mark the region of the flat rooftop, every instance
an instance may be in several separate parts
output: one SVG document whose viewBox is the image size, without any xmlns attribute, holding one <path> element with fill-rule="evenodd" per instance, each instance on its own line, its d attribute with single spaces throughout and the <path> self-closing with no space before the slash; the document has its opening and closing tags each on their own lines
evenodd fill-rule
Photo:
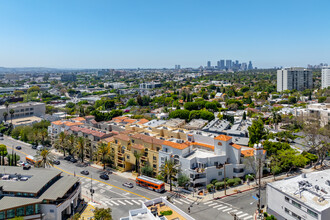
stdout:
<svg viewBox="0 0 330 220">
<path fill-rule="evenodd" d="M 29 107 L 41 105 L 45 105 L 45 103 L 35 102 L 28 102 L 26 103 L 20 103 L 10 104 L 8 108 L 9 109 L 20 107 Z M 6 106 L 5 105 L 1 105 L 0 108 L 1 109 L 6 109 Z"/>
<path fill-rule="evenodd" d="M 326 209 L 330 208 L 330 204 L 329 202 L 330 198 L 328 194 L 330 193 L 330 182 L 327 183 L 327 181 L 330 181 L 330 170 L 325 170 L 323 171 L 313 172 L 305 174 L 306 178 L 303 177 L 303 175 L 300 175 L 271 183 L 267 184 L 270 186 L 294 198 L 304 204 L 320 212 Z M 305 183 L 303 187 L 302 184 L 299 190 L 299 183 L 302 183 L 302 180 Z M 299 191 L 301 192 L 301 197 L 300 195 Z"/>
<path fill-rule="evenodd" d="M 185 158 L 190 160 L 196 157 L 201 158 L 207 158 L 216 156 L 220 156 L 219 155 L 215 155 L 213 152 L 200 150 L 201 149 L 198 149 L 196 150 L 187 157 Z"/>
<path fill-rule="evenodd" d="M 12 120 L 12 124 L 16 126 L 28 124 L 35 122 L 39 122 L 43 119 L 42 118 L 34 116 L 30 116 L 32 117 L 27 117 L 14 119 Z"/>
<path fill-rule="evenodd" d="M 167 122 L 164 120 L 159 120 L 155 119 L 153 120 L 152 120 L 142 125 L 145 125 L 143 126 L 153 127 L 157 127 Z"/>
</svg>

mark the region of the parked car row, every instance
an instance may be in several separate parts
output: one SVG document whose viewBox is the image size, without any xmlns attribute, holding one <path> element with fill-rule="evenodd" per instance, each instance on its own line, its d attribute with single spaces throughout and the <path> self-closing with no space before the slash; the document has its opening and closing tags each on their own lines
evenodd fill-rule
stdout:
<svg viewBox="0 0 330 220">
<path fill-rule="evenodd" d="M 64 160 L 65 160 L 69 161 L 73 163 L 77 163 L 79 161 L 72 156 L 70 155 L 65 157 L 64 156 Z"/>
</svg>

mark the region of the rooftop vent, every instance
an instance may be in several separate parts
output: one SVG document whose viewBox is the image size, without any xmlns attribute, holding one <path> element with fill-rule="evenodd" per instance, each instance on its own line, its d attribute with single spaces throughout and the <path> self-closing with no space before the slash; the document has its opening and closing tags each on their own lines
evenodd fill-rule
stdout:
<svg viewBox="0 0 330 220">
<path fill-rule="evenodd" d="M 326 185 L 330 186 L 330 180 L 326 180 L 325 183 Z"/>
<path fill-rule="evenodd" d="M 304 173 L 300 176 L 303 178 L 307 178 L 306 173 Z"/>
<path fill-rule="evenodd" d="M 320 187 L 317 185 L 314 186 L 314 187 L 317 191 L 320 190 Z"/>
</svg>

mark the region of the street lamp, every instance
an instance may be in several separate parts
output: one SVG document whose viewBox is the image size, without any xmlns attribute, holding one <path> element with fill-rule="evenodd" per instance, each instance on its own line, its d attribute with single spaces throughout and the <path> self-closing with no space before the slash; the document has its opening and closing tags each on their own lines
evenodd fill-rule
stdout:
<svg viewBox="0 0 330 220">
<path fill-rule="evenodd" d="M 93 202 L 93 195 L 95 191 L 93 188 L 92 181 L 92 174 L 91 177 L 91 186 L 90 190 L 91 196 L 91 202 Z"/>
</svg>

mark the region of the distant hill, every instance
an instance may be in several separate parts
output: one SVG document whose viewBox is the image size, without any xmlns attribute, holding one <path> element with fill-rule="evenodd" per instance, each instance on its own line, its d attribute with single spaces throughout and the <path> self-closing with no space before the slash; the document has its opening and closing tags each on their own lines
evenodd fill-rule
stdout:
<svg viewBox="0 0 330 220">
<path fill-rule="evenodd" d="M 58 69 L 54 68 L 38 67 L 30 67 L 14 68 L 0 67 L 0 73 L 45 73 L 62 72 L 71 72 L 75 70 L 73 69 Z"/>
</svg>

